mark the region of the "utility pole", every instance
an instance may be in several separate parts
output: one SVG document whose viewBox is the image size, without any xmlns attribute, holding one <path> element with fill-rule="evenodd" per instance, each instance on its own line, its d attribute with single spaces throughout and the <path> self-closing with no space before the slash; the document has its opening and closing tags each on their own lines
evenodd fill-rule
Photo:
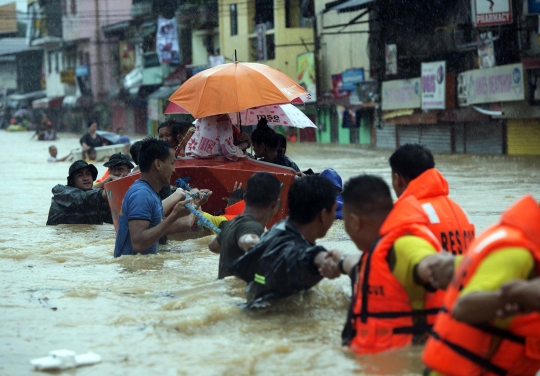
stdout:
<svg viewBox="0 0 540 376">
<path fill-rule="evenodd" d="M 95 28 L 97 48 L 97 64 L 96 62 L 97 68 L 98 80 L 97 95 L 98 101 L 102 100 L 101 96 L 103 92 L 104 82 L 103 65 L 102 48 L 102 44 L 100 28 L 100 21 L 99 0 L 94 0 L 95 4 L 95 11 L 96 15 L 95 20 Z"/>
</svg>

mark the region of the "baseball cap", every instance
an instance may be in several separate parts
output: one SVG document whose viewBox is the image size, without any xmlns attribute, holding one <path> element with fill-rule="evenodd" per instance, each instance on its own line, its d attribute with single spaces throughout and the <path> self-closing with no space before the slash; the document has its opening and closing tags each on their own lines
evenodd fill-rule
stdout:
<svg viewBox="0 0 540 376">
<path fill-rule="evenodd" d="M 131 162 L 128 156 L 121 153 L 115 153 L 117 154 L 113 154 L 110 158 L 109 161 L 104 164 L 104 167 L 111 167 L 116 166 L 122 164 L 128 165 L 130 169 L 134 168 L 134 166 Z"/>
</svg>

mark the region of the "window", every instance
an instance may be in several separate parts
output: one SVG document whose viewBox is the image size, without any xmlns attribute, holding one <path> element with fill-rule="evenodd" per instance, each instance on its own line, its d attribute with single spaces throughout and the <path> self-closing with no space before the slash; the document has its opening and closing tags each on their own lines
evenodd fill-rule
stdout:
<svg viewBox="0 0 540 376">
<path fill-rule="evenodd" d="M 52 72 L 52 56 L 51 52 L 48 52 L 47 55 L 47 59 L 48 73 L 51 74 Z"/>
<path fill-rule="evenodd" d="M 86 52 L 85 55 L 85 62 L 86 64 L 84 65 L 90 66 L 90 56 L 89 52 Z"/>
<path fill-rule="evenodd" d="M 79 65 L 84 65 L 84 55 L 83 51 L 79 51 L 78 54 Z"/>
<path fill-rule="evenodd" d="M 274 5 L 273 0 L 255 0 L 255 25 L 261 24 L 265 24 L 268 31 L 274 28 Z"/>
<path fill-rule="evenodd" d="M 230 21 L 231 35 L 237 35 L 238 33 L 238 21 L 237 4 L 231 4 L 230 7 Z"/>
<path fill-rule="evenodd" d="M 77 12 L 77 5 L 76 1 L 78 0 L 71 0 L 71 14 L 76 14 Z"/>
<path fill-rule="evenodd" d="M 313 24 L 311 19 L 303 17 L 301 3 L 303 2 L 300 0 L 285 0 L 285 8 L 286 28 L 312 28 Z"/>
<path fill-rule="evenodd" d="M 60 69 L 59 64 L 59 53 L 55 53 L 55 72 L 57 72 L 58 73 Z"/>
</svg>

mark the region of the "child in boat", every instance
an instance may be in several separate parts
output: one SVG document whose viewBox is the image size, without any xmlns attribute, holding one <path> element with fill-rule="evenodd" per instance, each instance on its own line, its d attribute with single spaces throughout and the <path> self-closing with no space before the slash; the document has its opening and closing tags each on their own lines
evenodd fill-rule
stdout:
<svg viewBox="0 0 540 376">
<path fill-rule="evenodd" d="M 198 119 L 195 124 L 195 133 L 188 142 L 186 149 L 186 155 L 198 158 L 209 158 L 223 156 L 231 160 L 236 160 L 246 156 L 241 149 L 234 145 L 233 126 L 228 114 L 221 114 Z"/>
<path fill-rule="evenodd" d="M 251 139 L 253 146 L 253 150 L 257 158 L 263 161 L 287 167 L 293 168 L 296 172 L 300 172 L 300 170 L 296 164 L 278 148 L 278 138 L 276 132 L 269 127 L 266 119 L 260 119 L 256 128 L 253 132 Z"/>
</svg>

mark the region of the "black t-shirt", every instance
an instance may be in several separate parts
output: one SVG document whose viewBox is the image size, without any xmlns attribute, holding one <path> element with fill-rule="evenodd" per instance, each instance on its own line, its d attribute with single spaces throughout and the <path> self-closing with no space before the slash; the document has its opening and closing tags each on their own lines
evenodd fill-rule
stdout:
<svg viewBox="0 0 540 376">
<path fill-rule="evenodd" d="M 243 235 L 252 234 L 256 235 L 260 237 L 264 231 L 264 227 L 250 215 L 240 215 L 225 223 L 221 232 L 218 236 L 217 240 L 221 247 L 219 265 L 218 279 L 221 279 L 226 277 L 232 275 L 229 271 L 229 266 L 237 259 L 246 253 L 238 247 L 238 241 Z"/>
<path fill-rule="evenodd" d="M 95 148 L 96 147 L 100 147 L 104 145 L 104 141 L 103 141 L 102 137 L 97 134 L 96 133 L 96 138 L 92 138 L 92 136 L 88 133 L 86 133 L 81 137 L 80 142 L 82 146 L 82 143 L 86 143 L 89 147 Z"/>
<path fill-rule="evenodd" d="M 286 155 L 284 154 L 279 150 L 278 149 L 278 153 L 276 156 L 270 163 L 293 168 L 296 172 L 300 171 L 299 167 Z"/>
</svg>

